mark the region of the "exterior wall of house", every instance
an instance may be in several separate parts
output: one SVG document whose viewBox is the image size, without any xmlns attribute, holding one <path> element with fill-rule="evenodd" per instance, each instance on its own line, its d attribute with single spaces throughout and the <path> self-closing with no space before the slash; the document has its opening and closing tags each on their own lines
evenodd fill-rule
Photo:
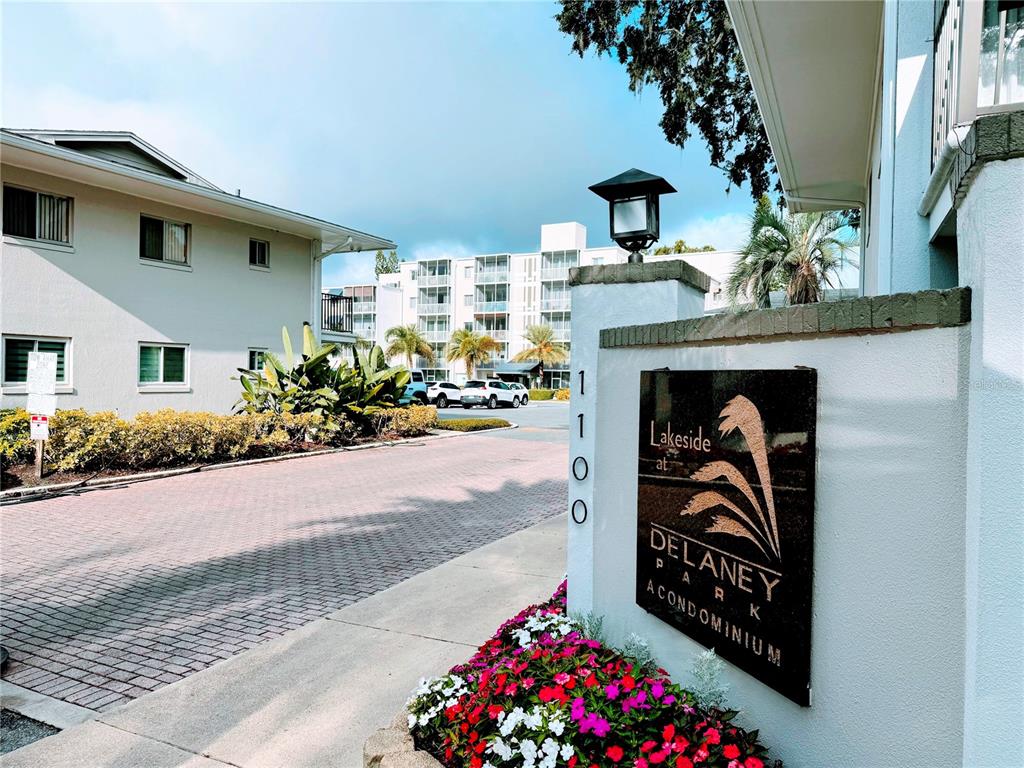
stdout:
<svg viewBox="0 0 1024 768">
<path fill-rule="evenodd" d="M 61 250 L 5 237 L 0 262 L 0 329 L 4 335 L 70 338 L 70 383 L 58 392 L 58 407 L 116 410 L 123 415 L 166 408 L 228 412 L 238 397 L 237 367 L 248 367 L 248 349 L 282 350 L 281 327 L 287 325 L 294 341 L 298 340 L 303 321 L 312 321 L 313 272 L 309 240 L 201 214 L 4 165 L 3 181 L 74 198 L 72 248 Z M 139 237 L 141 213 L 191 224 L 191 251 L 188 269 L 139 260 Z M 138 384 L 139 342 L 188 344 L 186 386 L 142 387 Z M 250 237 L 270 242 L 270 270 L 251 268 L 247 260 Z M 3 386 L 2 406 L 24 406 L 27 397 L 16 387 Z"/>
<path fill-rule="evenodd" d="M 1024 157 L 985 163 L 977 174 L 957 212 L 961 283 L 972 287 L 972 309 L 968 428 L 966 537 L 968 569 L 966 575 L 967 634 L 965 679 L 964 766 L 1024 765 L 1024 569 L 1024 298 L 1024 267 L 1021 260 L 1024 240 Z"/>
</svg>

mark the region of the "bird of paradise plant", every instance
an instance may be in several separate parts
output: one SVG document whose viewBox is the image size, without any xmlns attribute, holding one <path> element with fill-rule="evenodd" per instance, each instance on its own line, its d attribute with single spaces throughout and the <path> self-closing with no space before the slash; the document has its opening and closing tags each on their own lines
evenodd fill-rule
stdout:
<svg viewBox="0 0 1024 768">
<path fill-rule="evenodd" d="M 717 491 L 705 491 L 695 494 L 680 513 L 685 516 L 693 516 L 710 509 L 723 507 L 731 516 L 719 514 L 713 515 L 707 532 L 722 533 L 751 540 L 766 557 L 781 559 L 780 542 L 763 423 L 757 407 L 746 397 L 739 395 L 730 400 L 720 413 L 719 430 L 723 438 L 737 428 L 744 438 L 753 459 L 764 501 L 763 505 L 749 482 L 732 463 L 724 461 L 712 461 L 699 468 L 691 477 L 695 480 L 704 481 L 725 480 L 743 495 L 750 507 L 746 511 Z"/>
</svg>

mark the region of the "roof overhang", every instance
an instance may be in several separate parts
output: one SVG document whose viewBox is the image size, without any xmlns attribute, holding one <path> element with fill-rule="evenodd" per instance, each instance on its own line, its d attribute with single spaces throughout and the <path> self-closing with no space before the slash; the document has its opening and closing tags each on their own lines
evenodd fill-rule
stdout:
<svg viewBox="0 0 1024 768">
<path fill-rule="evenodd" d="M 396 249 L 395 243 L 387 239 L 221 191 L 123 166 L 45 142 L 3 131 L 0 135 L 3 164 L 22 168 L 210 215 L 320 241 L 324 253 Z"/>
<path fill-rule="evenodd" d="M 824 210 L 860 206 L 866 203 L 876 102 L 880 80 L 883 0 L 779 0 L 767 3 L 750 0 L 726 0 L 791 210 L 797 211 Z"/>
</svg>

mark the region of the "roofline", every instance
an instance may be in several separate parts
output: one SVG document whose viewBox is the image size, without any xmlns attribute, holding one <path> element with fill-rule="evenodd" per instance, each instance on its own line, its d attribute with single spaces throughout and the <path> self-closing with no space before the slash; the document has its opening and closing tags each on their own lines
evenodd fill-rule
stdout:
<svg viewBox="0 0 1024 768">
<path fill-rule="evenodd" d="M 7 145 L 86 167 L 108 172 L 160 187 L 184 193 L 259 214 L 275 216 L 281 219 L 310 227 L 317 227 L 343 238 L 358 238 L 365 241 L 365 247 L 351 248 L 344 252 L 397 249 L 397 245 L 391 240 L 313 217 L 247 198 L 230 194 L 216 188 L 210 189 L 196 184 L 163 177 L 149 172 L 138 170 L 18 134 L 7 129 L 0 129 L 0 144 Z"/>
</svg>

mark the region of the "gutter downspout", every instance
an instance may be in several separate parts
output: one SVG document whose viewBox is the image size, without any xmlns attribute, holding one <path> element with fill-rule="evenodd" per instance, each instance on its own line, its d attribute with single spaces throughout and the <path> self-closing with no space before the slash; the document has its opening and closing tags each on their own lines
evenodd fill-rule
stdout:
<svg viewBox="0 0 1024 768">
<path fill-rule="evenodd" d="M 933 169 L 926 188 L 918 205 L 917 212 L 920 216 L 925 217 L 929 216 L 941 193 L 949 174 L 958 151 L 962 151 L 962 146 L 972 126 L 957 126 L 949 131 Z"/>
</svg>

